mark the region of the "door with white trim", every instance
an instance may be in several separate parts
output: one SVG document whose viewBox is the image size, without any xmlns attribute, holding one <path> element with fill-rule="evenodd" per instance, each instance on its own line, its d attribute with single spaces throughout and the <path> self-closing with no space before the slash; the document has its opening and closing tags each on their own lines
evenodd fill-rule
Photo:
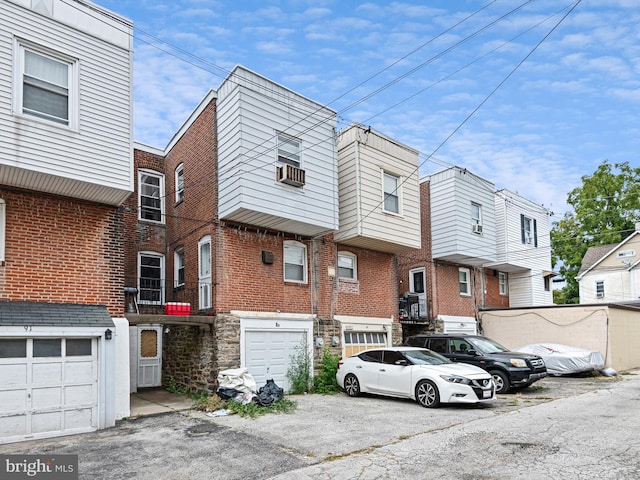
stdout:
<svg viewBox="0 0 640 480">
<path fill-rule="evenodd" d="M 141 388 L 161 386 L 162 348 L 162 326 L 152 325 L 142 325 L 138 326 L 137 373 L 137 387 Z"/>
</svg>

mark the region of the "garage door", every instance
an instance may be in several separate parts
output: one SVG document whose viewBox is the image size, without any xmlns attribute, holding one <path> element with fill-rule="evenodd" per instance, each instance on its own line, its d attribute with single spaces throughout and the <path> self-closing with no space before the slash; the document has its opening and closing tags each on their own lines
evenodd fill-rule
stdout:
<svg viewBox="0 0 640 480">
<path fill-rule="evenodd" d="M 96 430 L 98 426 L 98 385 L 97 340 L 89 338 L 2 338 L 0 344 L 0 444 L 31 438 L 41 438 Z"/>
<path fill-rule="evenodd" d="M 268 379 L 272 379 L 287 392 L 290 386 L 286 376 L 290 363 L 290 357 L 296 353 L 307 337 L 307 331 L 263 331 L 247 330 L 245 334 L 246 366 L 256 382 L 258 388 L 264 385 Z"/>
</svg>

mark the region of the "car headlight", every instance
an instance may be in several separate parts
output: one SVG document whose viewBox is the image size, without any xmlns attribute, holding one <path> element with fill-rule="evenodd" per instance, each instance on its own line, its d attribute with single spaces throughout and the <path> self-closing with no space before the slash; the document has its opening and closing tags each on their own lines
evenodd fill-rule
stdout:
<svg viewBox="0 0 640 480">
<path fill-rule="evenodd" d="M 522 359 L 512 359 L 514 358 L 510 359 L 510 363 L 515 367 L 527 367 L 526 361 Z"/>
<path fill-rule="evenodd" d="M 471 381 L 469 379 L 461 376 L 455 375 L 440 375 L 443 380 L 453 383 L 470 385 Z"/>
</svg>

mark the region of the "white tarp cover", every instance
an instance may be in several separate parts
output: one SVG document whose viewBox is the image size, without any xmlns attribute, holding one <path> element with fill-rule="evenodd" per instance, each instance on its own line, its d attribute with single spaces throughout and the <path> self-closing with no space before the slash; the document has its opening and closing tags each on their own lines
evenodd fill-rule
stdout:
<svg viewBox="0 0 640 480">
<path fill-rule="evenodd" d="M 541 343 L 537 344 L 530 344 L 516 348 L 514 351 L 538 355 L 543 358 L 549 375 L 562 375 L 589 372 L 595 370 L 602 370 L 605 364 L 603 357 L 599 352 L 587 350 L 575 347 L 552 343 Z"/>
<path fill-rule="evenodd" d="M 248 368 L 237 368 L 235 369 L 228 369 L 219 372 L 217 377 L 219 386 L 221 388 L 231 388 L 246 393 L 256 393 L 256 382 L 252 375 L 248 373 Z"/>
</svg>

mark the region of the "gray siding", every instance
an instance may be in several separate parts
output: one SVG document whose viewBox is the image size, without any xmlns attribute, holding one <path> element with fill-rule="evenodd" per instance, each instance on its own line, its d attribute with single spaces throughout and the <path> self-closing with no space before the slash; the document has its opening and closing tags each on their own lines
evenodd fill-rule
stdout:
<svg viewBox="0 0 640 480">
<path fill-rule="evenodd" d="M 0 2 L 0 98 L 0 161 L 3 183 L 115 204 L 124 200 L 133 189 L 132 158 L 132 115 L 131 110 L 132 52 L 130 46 L 131 27 L 125 22 L 110 18 L 92 10 L 91 17 L 100 17 L 100 29 L 95 36 L 73 28 L 61 22 L 76 23 L 83 26 L 86 8 L 79 4 L 70 10 L 55 0 L 54 10 L 59 7 L 61 18 L 57 21 L 11 2 Z M 13 112 L 14 51 L 15 37 L 77 59 L 79 69 L 78 78 L 78 129 L 74 130 Z"/>
<path fill-rule="evenodd" d="M 269 80 L 241 67 L 236 67 L 218 89 L 219 199 L 219 214 L 221 218 L 308 235 L 338 228 L 337 168 L 335 146 L 335 113 Z M 277 132 L 283 132 L 302 141 L 301 168 L 305 171 L 306 183 L 300 188 L 276 182 L 276 158 Z"/>
</svg>

